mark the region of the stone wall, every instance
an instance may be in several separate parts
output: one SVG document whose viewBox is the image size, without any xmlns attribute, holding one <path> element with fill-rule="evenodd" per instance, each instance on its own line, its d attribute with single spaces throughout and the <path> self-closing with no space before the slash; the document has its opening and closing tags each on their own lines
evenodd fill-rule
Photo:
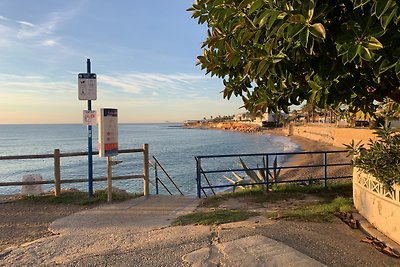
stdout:
<svg viewBox="0 0 400 267">
<path fill-rule="evenodd" d="M 370 139 L 374 139 L 376 137 L 372 130 L 363 128 L 360 129 L 356 128 L 340 128 L 332 126 L 316 125 L 308 125 L 306 126 L 294 126 L 293 134 L 299 136 L 318 141 L 327 143 L 337 147 L 344 147 L 343 143 L 344 144 L 348 144 L 352 142 L 353 139 L 355 142 L 362 141 L 366 146 Z"/>
</svg>

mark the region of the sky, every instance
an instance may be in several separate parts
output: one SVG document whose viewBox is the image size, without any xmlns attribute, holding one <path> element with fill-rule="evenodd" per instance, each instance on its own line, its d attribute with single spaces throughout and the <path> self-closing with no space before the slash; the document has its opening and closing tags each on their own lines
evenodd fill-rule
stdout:
<svg viewBox="0 0 400 267">
<path fill-rule="evenodd" d="M 118 108 L 118 121 L 123 123 L 164 122 L 180 122 L 186 120 L 222 115 L 230 115 L 243 112 L 241 99 L 224 100 L 221 93 L 223 89 L 222 79 L 208 77 L 196 64 L 196 57 L 201 54 L 201 44 L 205 40 L 207 29 L 205 25 L 198 25 L 187 10 L 195 0 L 154 0 L 150 1 L 128 0 L 113 1 L 105 0 L 0 0 L 0 124 L 45 123 L 82 123 L 82 113 L 87 107 L 87 101 L 78 100 L 78 73 L 86 73 L 86 61 L 88 57 L 91 61 L 91 72 L 97 74 L 97 100 L 92 100 L 92 109 L 98 110 L 103 107 Z"/>
</svg>

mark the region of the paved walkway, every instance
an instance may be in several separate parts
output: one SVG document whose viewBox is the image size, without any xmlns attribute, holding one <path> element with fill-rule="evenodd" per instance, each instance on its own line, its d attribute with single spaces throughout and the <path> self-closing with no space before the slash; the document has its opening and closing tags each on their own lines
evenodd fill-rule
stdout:
<svg viewBox="0 0 400 267">
<path fill-rule="evenodd" d="M 324 265 L 302 253 L 278 241 L 259 234 L 222 241 L 212 227 L 206 226 L 191 226 L 169 227 L 171 220 L 181 215 L 192 212 L 198 206 L 198 199 L 187 197 L 151 196 L 131 200 L 122 203 L 105 205 L 89 210 L 83 211 L 55 221 L 48 227 L 55 235 L 3 251 L 0 257 L 0 266 L 52 266 L 56 265 L 67 266 L 249 266 L 324 266 Z"/>
</svg>

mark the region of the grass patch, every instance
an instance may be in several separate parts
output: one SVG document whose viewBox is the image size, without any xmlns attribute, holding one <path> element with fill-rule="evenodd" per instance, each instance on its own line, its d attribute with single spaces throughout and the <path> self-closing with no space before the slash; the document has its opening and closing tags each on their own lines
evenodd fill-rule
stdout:
<svg viewBox="0 0 400 267">
<path fill-rule="evenodd" d="M 90 205 L 99 204 L 107 202 L 107 194 L 106 190 L 101 190 L 95 191 L 92 198 L 88 199 L 88 193 L 75 190 L 66 190 L 61 192 L 60 196 L 57 197 L 52 194 L 46 194 L 35 196 L 25 196 L 19 201 L 24 201 L 33 203 L 44 204 L 55 204 L 78 205 Z M 141 196 L 143 194 L 117 193 L 112 193 L 112 200 L 116 202 L 130 199 Z"/>
<path fill-rule="evenodd" d="M 205 207 L 217 207 L 224 201 L 228 199 L 235 198 L 240 198 L 244 197 L 246 198 L 255 199 L 262 198 L 265 194 L 261 188 L 252 188 L 250 189 L 245 189 L 234 192 L 218 193 L 218 194 L 214 196 L 208 197 L 202 200 L 201 205 Z"/>
<path fill-rule="evenodd" d="M 291 184 L 283 184 L 275 185 L 273 191 L 265 192 L 263 188 L 256 188 L 246 189 L 228 193 L 222 193 L 215 196 L 209 197 L 203 200 L 201 205 L 205 207 L 217 207 L 224 201 L 233 198 L 244 198 L 248 201 L 257 203 L 270 202 L 276 202 L 284 200 L 295 199 L 302 200 L 308 195 L 313 195 L 319 197 L 325 201 L 328 202 L 338 197 L 351 198 L 353 193 L 352 188 L 352 183 L 332 183 L 325 189 L 323 185 L 311 185 L 307 186 Z"/>
<path fill-rule="evenodd" d="M 341 197 L 337 197 L 328 203 L 316 204 L 298 208 L 294 210 L 270 213 L 267 214 L 268 217 L 274 219 L 282 219 L 303 221 L 322 222 L 330 222 L 333 220 L 335 212 L 350 212 L 354 210 L 353 204 L 352 200 L 347 198 Z"/>
<path fill-rule="evenodd" d="M 198 212 L 185 215 L 178 218 L 172 222 L 173 226 L 194 224 L 195 225 L 217 225 L 227 223 L 247 220 L 249 218 L 253 216 L 259 215 L 258 213 L 246 211 L 238 210 L 213 210 L 215 211 L 203 212 Z"/>
</svg>

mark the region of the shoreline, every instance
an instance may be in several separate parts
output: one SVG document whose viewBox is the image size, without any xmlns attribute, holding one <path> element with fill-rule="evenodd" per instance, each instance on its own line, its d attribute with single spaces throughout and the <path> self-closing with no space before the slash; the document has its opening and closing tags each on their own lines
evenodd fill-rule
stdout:
<svg viewBox="0 0 400 267">
<path fill-rule="evenodd" d="M 242 127 L 243 123 L 216 123 L 210 124 L 203 124 L 191 125 L 191 127 L 185 126 L 183 127 L 202 129 L 239 132 L 244 133 L 266 135 L 284 136 L 288 138 L 299 147 L 293 152 L 307 152 L 330 151 L 344 151 L 345 149 L 319 140 L 315 140 L 297 135 L 288 136 L 284 128 L 278 128 L 266 129 L 256 125 L 246 125 L 254 129 L 249 131 L 242 129 L 248 129 Z M 323 154 L 297 154 L 291 155 L 286 158 L 283 165 L 286 167 L 305 166 L 322 165 L 324 160 Z M 323 177 L 323 171 L 322 167 L 315 167 L 313 168 L 283 169 L 280 175 L 282 180 L 291 180 L 290 177 L 297 177 L 305 180 L 319 178 Z M 327 168 L 327 177 L 335 177 L 352 175 L 352 166 L 339 166 Z M 327 163 L 347 163 L 351 160 L 347 157 L 347 153 L 337 153 L 333 154 L 328 154 L 327 159 Z"/>
</svg>

